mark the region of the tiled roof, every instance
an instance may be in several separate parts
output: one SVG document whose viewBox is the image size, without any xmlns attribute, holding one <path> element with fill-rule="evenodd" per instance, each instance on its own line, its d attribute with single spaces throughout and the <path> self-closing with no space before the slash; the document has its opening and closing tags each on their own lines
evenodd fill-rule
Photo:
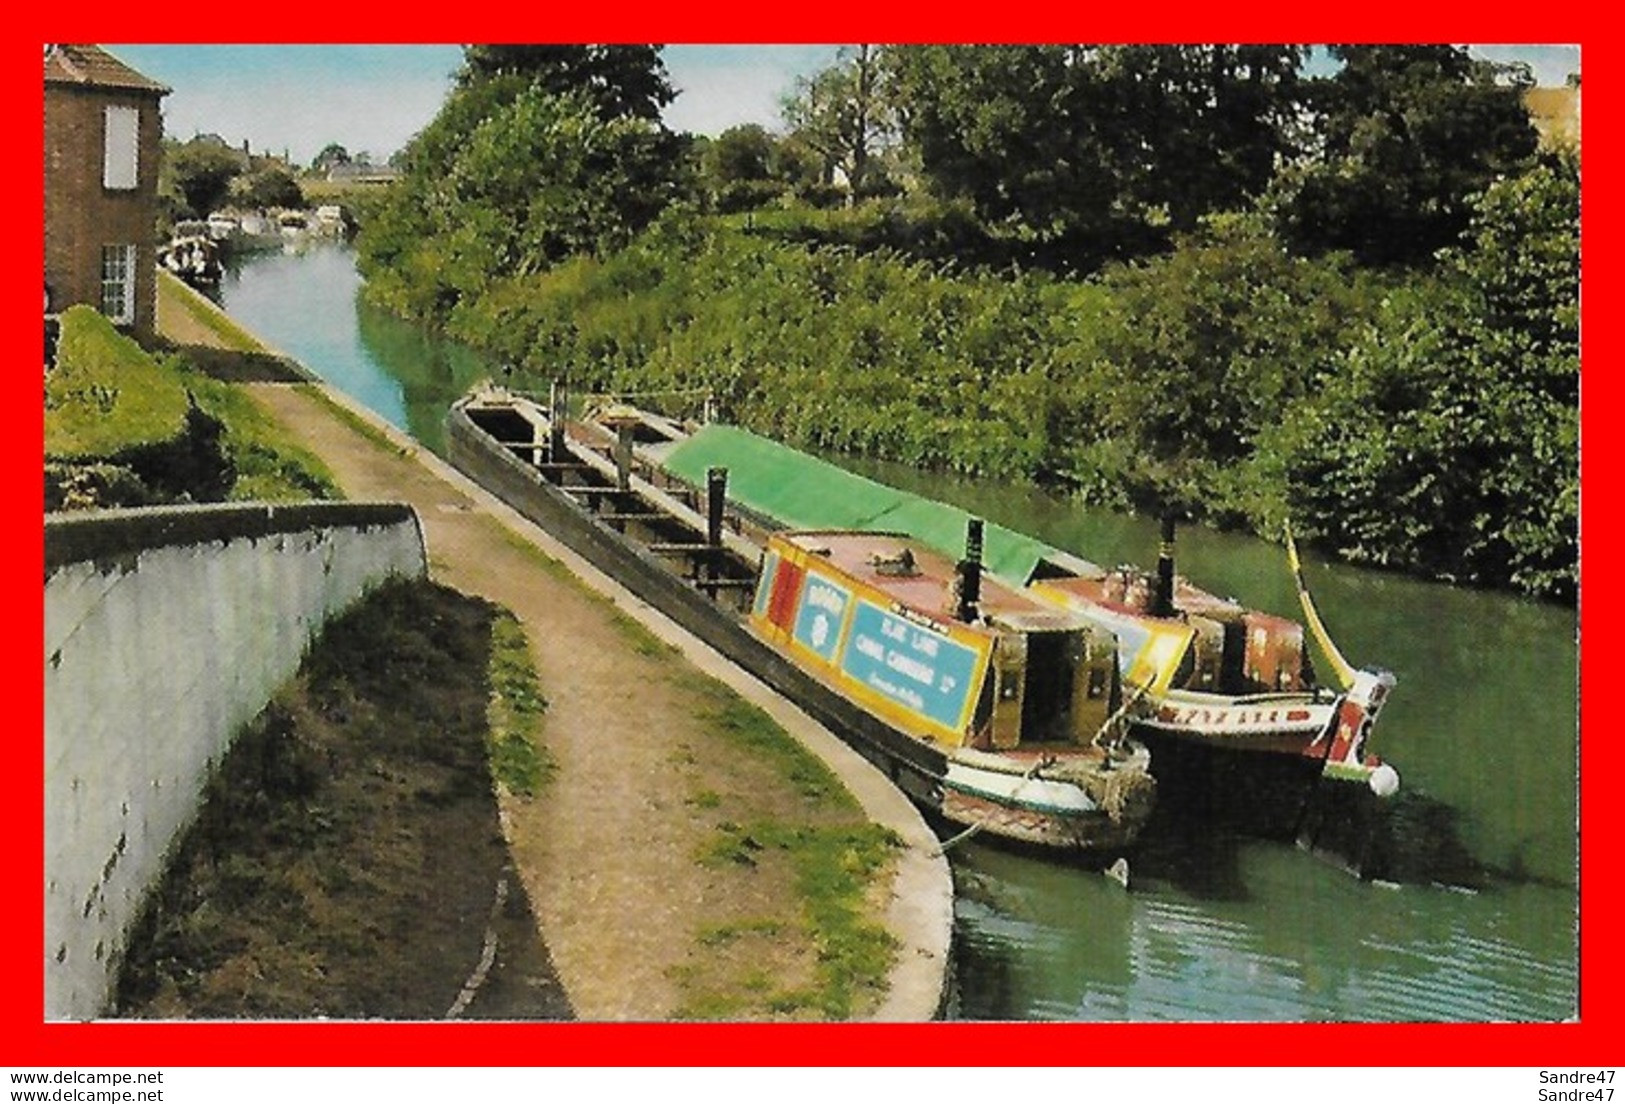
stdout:
<svg viewBox="0 0 1625 1104">
<path fill-rule="evenodd" d="M 172 89 L 137 72 L 98 46 L 82 45 L 50 44 L 44 52 L 44 81 L 48 83 L 119 88 L 167 94 Z"/>
</svg>

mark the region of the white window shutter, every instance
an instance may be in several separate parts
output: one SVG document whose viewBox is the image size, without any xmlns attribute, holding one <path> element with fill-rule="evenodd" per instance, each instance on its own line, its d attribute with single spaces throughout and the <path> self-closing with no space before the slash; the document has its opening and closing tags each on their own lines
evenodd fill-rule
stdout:
<svg viewBox="0 0 1625 1104">
<path fill-rule="evenodd" d="M 139 112 L 135 107 L 110 106 L 105 109 L 104 188 L 119 190 L 132 190 L 138 186 Z"/>
</svg>

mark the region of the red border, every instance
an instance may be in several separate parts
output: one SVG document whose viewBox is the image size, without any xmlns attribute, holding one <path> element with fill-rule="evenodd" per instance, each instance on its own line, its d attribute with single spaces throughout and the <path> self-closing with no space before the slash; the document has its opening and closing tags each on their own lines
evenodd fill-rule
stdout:
<svg viewBox="0 0 1625 1104">
<path fill-rule="evenodd" d="M 1179 1025 L 971 1024 L 802 1026 L 365 1024 L 43 1024 L 40 975 L 42 794 L 38 737 L 44 713 L 39 679 L 30 673 L 44 625 L 34 580 L 42 576 L 42 551 L 34 537 L 41 444 L 33 360 L 37 285 L 30 257 L 43 256 L 40 222 L 26 216 L 42 200 L 28 168 L 41 140 L 35 44 L 9 35 L 5 55 L 17 173 L 8 178 L 16 219 L 3 299 L 16 356 L 4 373 L 8 432 L 0 436 L 7 503 L 22 532 L 1 545 L 18 625 L 12 681 L 12 774 L 0 812 L 12 906 L 4 911 L 5 1008 L 0 1013 L 0 1065 L 290 1065 L 1066 1065 L 1223 1066 L 1242 1065 L 1513 1066 L 1597 1064 L 1616 1059 L 1620 996 L 1619 942 L 1601 937 L 1616 916 L 1618 803 L 1605 788 L 1621 774 L 1617 738 L 1593 725 L 1584 733 L 1582 769 L 1582 1020 L 1564 1025 Z M 983 41 L 1101 40 L 1282 41 L 1374 40 L 1579 43 L 1588 55 L 1607 43 L 1601 19 L 1578 6 L 1367 4 L 1348 17 L 1324 5 L 1163 7 L 1151 22 L 1133 6 L 976 11 L 976 18 L 912 1 L 885 5 L 662 5 L 656 8 L 556 5 L 533 8 L 534 20 L 452 5 L 403 9 L 354 3 L 283 13 L 253 8 L 212 11 L 206 19 L 190 8 L 85 4 L 43 15 L 36 8 L 12 16 L 54 40 L 126 42 L 184 41 L 261 40 L 270 19 L 280 31 L 350 42 L 526 39 L 694 42 Z M 1616 157 L 1603 126 L 1617 106 L 1606 67 L 1590 73 L 1584 272 L 1588 303 L 1608 305 L 1617 217 L 1606 199 Z M 1616 398 L 1613 331 L 1593 311 L 1584 335 L 1585 502 L 1590 546 L 1607 539 L 1595 501 L 1615 458 L 1605 427 Z M 1616 607 L 1612 573 L 1592 567 L 1585 589 L 1582 716 L 1595 717 L 1598 626 Z"/>
</svg>

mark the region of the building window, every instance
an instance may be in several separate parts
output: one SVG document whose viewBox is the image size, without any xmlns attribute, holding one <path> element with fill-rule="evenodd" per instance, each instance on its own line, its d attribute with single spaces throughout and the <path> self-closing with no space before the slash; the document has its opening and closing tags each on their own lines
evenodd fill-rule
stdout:
<svg viewBox="0 0 1625 1104">
<path fill-rule="evenodd" d="M 132 245 L 109 245 L 102 248 L 102 313 L 115 323 L 128 324 L 134 321 L 135 305 L 134 280 L 136 247 Z"/>
<path fill-rule="evenodd" d="M 110 106 L 105 109 L 104 187 L 111 190 L 134 190 L 138 183 L 139 110 L 134 107 Z"/>
</svg>

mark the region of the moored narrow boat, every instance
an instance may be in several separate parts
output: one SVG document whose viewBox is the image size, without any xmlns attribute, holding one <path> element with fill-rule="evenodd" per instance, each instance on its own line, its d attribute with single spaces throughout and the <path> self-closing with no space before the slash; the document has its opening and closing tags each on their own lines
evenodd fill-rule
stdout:
<svg viewBox="0 0 1625 1104">
<path fill-rule="evenodd" d="M 1298 577 L 1307 615 L 1339 683 L 1336 688 L 1317 683 L 1302 624 L 1211 595 L 1174 574 L 1172 522 L 1165 522 L 1158 568 L 1154 574 L 1133 567 L 1042 570 L 1028 589 L 1034 596 L 1080 614 L 1117 636 L 1127 691 L 1142 701 L 1134 713 L 1135 728 L 1152 741 L 1170 739 L 1226 752 L 1296 757 L 1298 769 L 1334 780 L 1364 783 L 1381 797 L 1398 789 L 1398 772 L 1366 749 L 1371 730 L 1396 681 L 1387 670 L 1351 668 L 1324 633 Z"/>
<path fill-rule="evenodd" d="M 1151 814 L 1155 792 L 1147 750 L 1126 734 L 1114 642 L 1081 618 L 984 579 L 974 544 L 957 566 L 909 535 L 859 532 L 775 533 L 725 510 L 724 472 L 712 467 L 700 487 L 655 477 L 636 460 L 639 443 L 658 449 L 681 431 L 639 411 L 616 407 L 585 421 L 566 421 L 558 404 L 485 387 L 457 402 L 448 416 L 448 456 L 455 465 L 737 663 L 795 701 L 880 767 L 906 795 L 959 828 L 1109 862 L 1133 842 Z"/>
<path fill-rule="evenodd" d="M 1116 637 L 1133 733 L 1151 746 L 1163 810 L 1191 821 L 1222 817 L 1251 832 L 1322 846 L 1335 835 L 1345 837 L 1334 849 L 1359 852 L 1376 804 L 1398 788 L 1398 772 L 1368 750 L 1370 733 L 1395 683 L 1393 674 L 1375 668 L 1357 669 L 1342 659 L 1317 617 L 1292 549 L 1309 636 L 1303 624 L 1206 593 L 1173 573 L 1172 546 L 1155 574 L 1130 567 L 1109 570 L 1015 531 L 988 526 L 988 569 L 1003 582 L 1055 607 L 1069 609 Z M 735 427 L 712 424 L 666 439 L 647 458 L 675 477 L 690 479 L 707 465 L 729 464 L 731 500 L 773 523 L 806 527 L 905 528 L 945 552 L 967 516 L 961 510 L 874 482 Z M 1330 682 L 1317 680 L 1307 646 L 1311 637 L 1329 660 Z"/>
<path fill-rule="evenodd" d="M 895 727 L 945 749 L 947 763 L 939 812 L 962 826 L 1039 845 L 1096 851 L 1127 847 L 1139 833 L 1152 810 L 1155 788 L 1145 747 L 1127 736 L 1121 712 L 1114 643 L 1082 619 L 1048 607 L 979 574 L 979 524 L 973 521 L 968 556 L 957 565 L 905 534 L 846 531 L 802 531 L 774 534 L 768 542 L 750 625 L 773 646 Z"/>
</svg>

